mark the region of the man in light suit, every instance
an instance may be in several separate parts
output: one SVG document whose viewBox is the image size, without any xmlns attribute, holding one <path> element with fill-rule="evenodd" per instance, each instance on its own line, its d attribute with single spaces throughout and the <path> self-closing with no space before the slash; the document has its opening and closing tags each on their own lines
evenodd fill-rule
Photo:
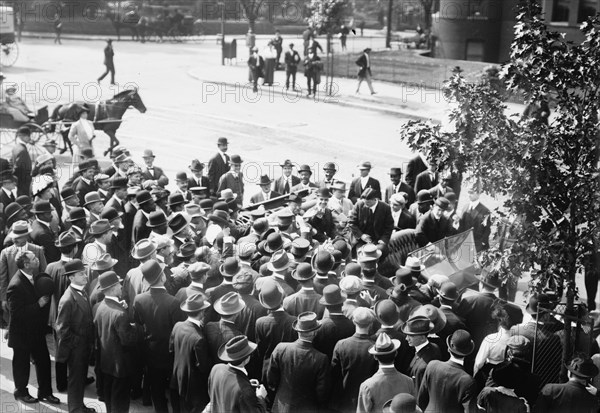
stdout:
<svg viewBox="0 0 600 413">
<path fill-rule="evenodd" d="M 94 328 L 92 311 L 85 288 L 87 284 L 87 273 L 83 264 L 78 258 L 65 264 L 65 275 L 69 277 L 70 285 L 60 299 L 56 323 L 56 330 L 58 339 L 56 361 L 58 362 L 67 363 L 69 372 L 68 379 L 68 408 L 70 412 L 78 412 L 91 413 L 96 411 L 92 408 L 86 407 L 83 402 L 86 379 L 90 355 L 94 342 Z"/>
<path fill-rule="evenodd" d="M 299 184 L 301 182 L 300 178 L 292 174 L 293 166 L 292 162 L 289 160 L 285 160 L 283 164 L 280 165 L 282 169 L 282 176 L 274 182 L 273 191 L 282 194 L 289 194 L 292 188 Z"/>
<path fill-rule="evenodd" d="M 217 142 L 218 152 L 209 160 L 208 167 L 208 176 L 210 183 L 210 191 L 213 196 L 217 194 L 220 178 L 231 169 L 229 163 L 230 157 L 226 153 L 228 149 L 228 140 L 224 137 L 220 137 Z"/>
<path fill-rule="evenodd" d="M 168 178 L 165 174 L 162 168 L 154 166 L 154 162 L 155 156 L 152 150 L 146 149 L 143 153 L 143 158 L 145 165 L 142 169 L 142 180 L 145 181 L 149 180 L 154 181 L 154 184 L 163 188 L 167 186 L 169 182 Z"/>
<path fill-rule="evenodd" d="M 252 204 L 254 204 L 272 199 L 277 197 L 281 195 L 280 193 L 275 191 L 271 191 L 271 185 L 273 181 L 266 175 L 261 176 L 258 184 L 261 188 L 261 192 L 258 193 L 252 196 L 250 202 Z"/>
<path fill-rule="evenodd" d="M 82 152 L 84 150 L 89 149 L 93 150 L 92 142 L 95 137 L 95 132 L 94 125 L 88 118 L 89 109 L 82 106 L 79 114 L 79 118 L 76 122 L 72 124 L 67 138 L 73 143 L 74 143 L 78 151 L 73 154 L 73 163 L 79 160 L 78 157 Z"/>
<path fill-rule="evenodd" d="M 30 194 L 32 178 L 31 176 L 32 166 L 32 161 L 27 148 L 27 144 L 29 144 L 31 140 L 31 132 L 29 128 L 24 125 L 17 130 L 16 143 L 13 148 L 11 162 L 13 175 L 17 177 L 17 196 L 25 195 L 29 196 Z"/>
<path fill-rule="evenodd" d="M 410 186 L 405 182 L 401 180 L 402 174 L 401 168 L 391 168 L 389 173 L 391 182 L 391 184 L 386 188 L 384 201 L 389 204 L 392 195 L 402 192 L 407 193 L 407 205 L 411 205 L 415 201 L 416 197 L 413 187 Z"/>
<path fill-rule="evenodd" d="M 369 176 L 370 171 L 372 168 L 371 162 L 365 161 L 359 165 L 360 174 L 361 176 L 353 180 L 350 186 L 348 197 L 355 204 L 359 198 L 364 191 L 368 188 L 372 188 L 375 192 L 376 197 L 380 199 L 382 198 L 381 193 L 381 189 L 379 181 Z"/>
</svg>

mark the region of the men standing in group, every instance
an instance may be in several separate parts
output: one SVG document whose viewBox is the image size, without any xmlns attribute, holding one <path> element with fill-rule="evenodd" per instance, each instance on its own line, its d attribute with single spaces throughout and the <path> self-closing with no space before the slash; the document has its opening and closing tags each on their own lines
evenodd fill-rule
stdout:
<svg viewBox="0 0 600 413">
<path fill-rule="evenodd" d="M 389 204 L 392 195 L 402 192 L 407 193 L 407 205 L 411 205 L 415 201 L 416 197 L 415 193 L 412 187 L 407 183 L 401 180 L 402 176 L 402 168 L 391 168 L 389 173 L 391 182 L 391 184 L 386 188 L 384 201 Z"/>
<path fill-rule="evenodd" d="M 13 169 L 12 172 L 17 179 L 17 196 L 25 195 L 29 196 L 30 194 L 32 178 L 31 176 L 32 166 L 32 161 L 27 148 L 27 144 L 29 144 L 31 139 L 31 130 L 26 126 L 22 126 L 17 130 L 16 139 L 16 143 L 12 150 L 12 155 L 11 164 Z"/>
<path fill-rule="evenodd" d="M 208 176 L 210 183 L 210 191 L 213 196 L 217 194 L 219 183 L 221 176 L 228 172 L 230 170 L 230 166 L 229 162 L 230 158 L 227 154 L 228 146 L 228 140 L 224 137 L 220 137 L 217 142 L 218 152 L 209 160 L 208 167 Z"/>
<path fill-rule="evenodd" d="M 299 53 L 294 49 L 294 44 L 290 42 L 288 51 L 286 51 L 284 59 L 286 67 L 286 90 L 288 90 L 290 82 L 290 76 L 292 79 L 292 89 L 296 92 L 296 79 L 297 67 L 301 60 Z"/>
<path fill-rule="evenodd" d="M 38 279 L 38 274 L 40 262 L 35 254 L 29 251 L 19 251 L 15 258 L 18 271 L 12 278 L 7 288 L 7 301 L 10 314 L 10 320 L 8 332 L 8 346 L 13 349 L 12 366 L 15 388 L 14 396 L 16 400 L 29 404 L 41 401 L 59 405 L 59 399 L 52 395 L 51 376 L 51 365 L 46 340 L 47 325 L 49 313 L 50 295 L 41 296 L 36 292 L 35 283 Z M 28 385 L 31 359 L 35 364 L 36 374 L 38 385 L 38 398 L 33 398 L 28 391 Z"/>
<path fill-rule="evenodd" d="M 469 188 L 468 192 L 470 203 L 462 215 L 460 223 L 460 231 L 463 232 L 473 227 L 473 235 L 475 246 L 477 252 L 484 251 L 489 248 L 489 240 L 491 229 L 491 223 L 490 210 L 480 202 L 480 189 L 478 184 L 475 184 Z"/>
<path fill-rule="evenodd" d="M 115 85 L 115 78 L 114 55 L 114 51 L 112 45 L 112 39 L 107 39 L 106 41 L 107 45 L 104 49 L 104 64 L 106 68 L 105 72 L 97 79 L 99 84 L 110 72 L 111 76 L 111 85 Z M 106 156 L 106 152 L 104 155 Z"/>
<path fill-rule="evenodd" d="M 94 328 L 92 310 L 85 288 L 88 282 L 86 270 L 81 260 L 75 259 L 64 264 L 64 275 L 69 278 L 70 284 L 60 299 L 56 321 L 56 330 L 58 339 L 56 361 L 68 364 L 68 406 L 69 412 L 94 413 L 95 409 L 85 406 L 83 401 L 88 367 L 90 356 L 94 343 Z"/>
<path fill-rule="evenodd" d="M 282 171 L 282 176 L 275 181 L 273 191 L 283 195 L 290 193 L 292 188 L 299 184 L 301 182 L 300 178 L 292 174 L 293 168 L 293 163 L 287 158 L 281 165 Z M 287 60 L 287 54 L 286 57 Z"/>
<path fill-rule="evenodd" d="M 381 200 L 381 189 L 379 181 L 369 176 L 370 171 L 372 168 L 371 162 L 366 161 L 359 164 L 360 177 L 354 179 L 351 184 L 349 189 L 348 198 L 355 204 L 363 192 L 368 188 L 372 188 L 375 192 L 375 196 Z"/>
<path fill-rule="evenodd" d="M 221 176 L 219 180 L 217 190 L 220 192 L 229 189 L 235 194 L 237 194 L 236 203 L 241 207 L 243 201 L 244 189 L 243 175 L 241 171 L 241 165 L 243 161 L 239 155 L 232 155 L 229 161 L 231 169 Z"/>
</svg>

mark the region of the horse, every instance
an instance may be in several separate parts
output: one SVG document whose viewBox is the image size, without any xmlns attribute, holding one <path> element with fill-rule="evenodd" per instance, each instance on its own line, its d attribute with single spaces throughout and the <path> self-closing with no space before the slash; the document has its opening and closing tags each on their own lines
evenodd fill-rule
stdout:
<svg viewBox="0 0 600 413">
<path fill-rule="evenodd" d="M 120 33 L 121 29 L 129 29 L 131 32 L 132 40 L 136 41 L 139 40 L 139 36 L 137 24 L 138 24 L 140 17 L 135 11 L 127 14 L 123 16 L 117 11 L 110 9 L 108 9 L 105 15 L 111 22 L 116 32 L 117 36 L 117 40 L 120 41 Z"/>
<path fill-rule="evenodd" d="M 51 121 L 58 121 L 73 122 L 77 121 L 82 110 L 89 110 L 88 119 L 94 123 L 94 129 L 102 131 L 110 137 L 110 145 L 103 155 L 112 154 L 112 150 L 120 143 L 116 136 L 116 131 L 120 126 L 124 113 L 132 106 L 141 113 L 145 113 L 147 109 L 142 100 L 138 92 L 137 88 L 120 92 L 111 99 L 95 103 L 83 102 L 73 102 L 68 104 L 56 106 L 50 118 Z M 69 129 L 61 131 L 64 142 L 64 147 L 61 151 L 63 154 L 66 150 L 68 145 L 72 154 L 72 145 L 68 137 Z"/>
</svg>

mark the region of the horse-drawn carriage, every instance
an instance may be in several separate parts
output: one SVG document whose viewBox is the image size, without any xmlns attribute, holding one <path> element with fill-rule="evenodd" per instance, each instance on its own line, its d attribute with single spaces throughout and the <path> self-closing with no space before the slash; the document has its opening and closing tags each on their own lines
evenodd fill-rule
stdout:
<svg viewBox="0 0 600 413">
<path fill-rule="evenodd" d="M 21 127 L 25 126 L 29 128 L 31 132 L 31 142 L 28 146 L 28 150 L 32 159 L 35 159 L 46 150 L 42 147 L 50 138 L 48 134 L 49 130 L 48 113 L 48 107 L 44 106 L 34 114 L 30 115 L 28 121 L 15 120 L 13 116 L 9 112 L 0 110 L 0 144 L 5 148 L 13 145 L 16 139 L 16 131 Z"/>
<path fill-rule="evenodd" d="M 18 45 L 15 39 L 14 14 L 13 8 L 11 7 L 0 5 L 0 66 L 4 66 L 9 67 L 14 65 L 18 58 L 19 52 Z"/>
</svg>

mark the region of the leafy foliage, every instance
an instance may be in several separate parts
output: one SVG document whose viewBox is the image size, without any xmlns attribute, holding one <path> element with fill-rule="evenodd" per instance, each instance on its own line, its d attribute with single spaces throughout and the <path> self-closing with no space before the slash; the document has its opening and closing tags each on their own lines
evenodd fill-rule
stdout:
<svg viewBox="0 0 600 413">
<path fill-rule="evenodd" d="M 351 7 L 348 0 L 311 0 L 308 10 L 309 10 L 309 16 L 307 20 L 308 25 L 319 34 L 330 34 L 339 32 L 341 27 L 344 23 L 345 17 L 351 14 Z"/>
</svg>

